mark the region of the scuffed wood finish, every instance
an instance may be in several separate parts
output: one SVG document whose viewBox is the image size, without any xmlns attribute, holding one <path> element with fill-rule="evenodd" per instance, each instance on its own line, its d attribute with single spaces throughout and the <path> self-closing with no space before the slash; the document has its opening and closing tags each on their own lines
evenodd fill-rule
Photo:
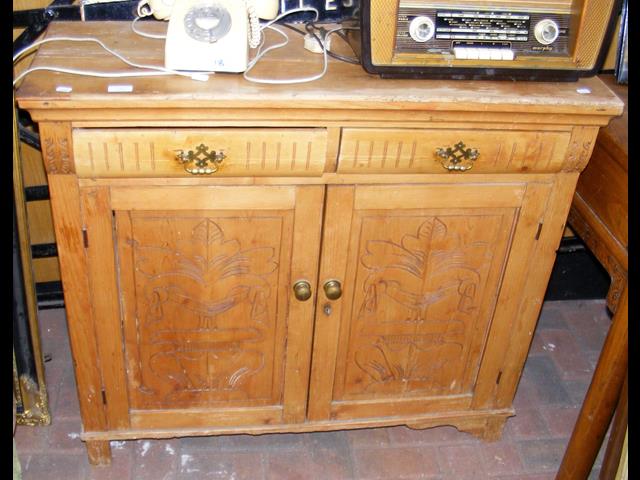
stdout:
<svg viewBox="0 0 640 480">
<path fill-rule="evenodd" d="M 574 127 L 570 141 L 570 148 L 568 151 L 567 157 L 562 170 L 566 172 L 581 172 L 586 166 L 592 154 L 598 130 L 598 127 L 590 127 L 580 126 Z"/>
<path fill-rule="evenodd" d="M 496 408 L 498 390 L 503 380 L 506 352 L 512 342 L 512 335 L 525 332 L 525 335 L 532 333 L 534 325 L 521 326 L 521 320 L 517 315 L 518 306 L 525 289 L 524 284 L 535 264 L 535 256 L 521 254 L 521 252 L 532 252 L 537 242 L 536 236 L 547 204 L 552 185 L 545 183 L 532 183 L 527 185 L 526 193 L 511 243 L 518 247 L 510 253 L 515 256 L 513 261 L 508 260 L 503 275 L 501 287 L 486 346 L 475 389 L 474 408 Z M 532 337 L 527 337 L 522 349 L 527 350 Z M 510 387 L 514 390 L 518 378 L 511 379 Z"/>
<path fill-rule="evenodd" d="M 37 115 L 72 117 L 76 120 L 159 120 L 192 122 L 199 119 L 222 123 L 233 118 L 254 122 L 267 108 L 270 121 L 277 117 L 279 125 L 296 115 L 296 122 L 307 121 L 319 126 L 319 118 L 346 120 L 345 111 L 356 115 L 359 121 L 376 118 L 387 127 L 393 111 L 402 122 L 411 121 L 407 113 L 412 109 L 433 117 L 449 111 L 448 121 L 456 122 L 462 117 L 475 116 L 480 123 L 501 117 L 507 122 L 513 122 L 514 113 L 528 115 L 539 124 L 557 120 L 555 115 L 567 115 L 565 122 L 573 125 L 591 121 L 604 126 L 611 116 L 622 112 L 622 104 L 597 77 L 571 82 L 496 82 L 382 79 L 365 73 L 361 66 L 330 60 L 328 75 L 320 81 L 294 85 L 272 85 L 248 84 L 239 74 L 215 74 L 206 83 L 180 77 L 128 78 L 134 92 L 125 94 L 107 93 L 107 87 L 113 80 L 36 72 L 26 78 L 17 94 L 20 104 Z M 94 44 L 74 44 L 55 42 L 43 47 L 32 65 L 52 65 L 101 70 L 122 70 L 122 63 Z M 163 65 L 163 42 L 139 37 L 130 31 L 130 22 L 104 22 L 99 32 L 102 40 L 130 60 L 146 64 Z M 253 74 L 271 78 L 288 78 L 308 75 L 321 69 L 319 57 L 302 49 L 302 38 L 296 38 L 285 48 L 276 50 L 256 66 Z M 48 36 L 96 36 L 93 22 L 54 22 L 48 32 Z M 54 88 L 62 82 L 73 87 L 73 92 L 66 94 L 57 93 Z M 149 29 L 163 34 L 166 23 L 148 25 Z M 148 109 L 154 110 L 154 116 L 150 117 L 141 112 Z M 581 88 L 589 89 L 589 94 L 578 93 Z M 266 40 L 277 41 L 275 36 Z"/>
<path fill-rule="evenodd" d="M 168 428 L 195 427 L 194 418 L 227 425 L 281 423 L 285 413 L 287 421 L 302 421 L 305 409 L 313 306 L 313 302 L 300 302 L 290 295 L 290 286 L 300 277 L 316 284 L 317 256 L 307 253 L 319 249 L 323 188 L 318 186 L 303 187 L 182 187 L 147 189 L 151 195 L 128 196 L 126 201 L 118 200 L 117 189 L 112 190 L 112 206 L 116 211 L 116 239 L 124 313 L 123 325 L 125 340 L 132 426 L 142 428 L 164 426 Z M 157 210 L 156 194 L 164 195 L 167 202 L 179 197 L 185 204 L 179 209 Z M 196 413 L 194 409 L 212 409 L 216 416 Z"/>
<path fill-rule="evenodd" d="M 185 409 L 177 408 L 153 410 L 132 410 L 131 415 L 131 424 L 133 429 L 193 429 L 206 427 L 228 427 L 274 425 L 282 424 L 283 410 L 282 406 L 266 406 L 261 408 L 249 407 L 239 407 L 235 408 L 227 407 L 218 409 L 209 407 L 205 408 L 191 408 Z"/>
<path fill-rule="evenodd" d="M 142 186 L 136 188 L 133 184 L 126 187 L 111 187 L 111 204 L 114 210 L 156 210 L 160 209 L 173 211 L 219 209 L 225 210 L 234 209 L 238 210 L 245 209 L 263 210 L 284 209 L 292 209 L 295 204 L 295 191 L 289 186 L 275 186 L 268 188 L 257 186 L 234 186 L 233 191 L 234 195 L 229 196 L 229 186 L 198 186 L 176 185 L 166 189 Z"/>
<path fill-rule="evenodd" d="M 342 173 L 406 173 L 410 172 L 429 173 L 439 173 L 446 172 L 441 159 L 436 153 L 439 148 L 453 148 L 461 141 L 464 145 L 463 149 L 476 149 L 479 153 L 478 159 L 472 162 L 471 170 L 475 173 L 510 172 L 552 172 L 560 170 L 568 147 L 570 134 L 566 131 L 553 132 L 477 129 L 409 129 L 403 130 L 383 129 L 363 129 L 347 128 L 343 132 L 338 171 Z"/>
<path fill-rule="evenodd" d="M 343 205 L 330 206 L 324 222 L 336 227 L 325 231 L 323 255 L 338 272 L 344 271 L 344 293 L 341 299 L 329 303 L 340 317 L 332 321 L 333 312 L 316 322 L 316 336 L 324 343 L 318 344 L 313 358 L 318 364 L 311 384 L 312 412 L 319 418 L 355 418 L 376 415 L 390 416 L 470 408 L 481 353 L 494 306 L 494 302 L 524 185 L 467 185 L 463 184 L 446 193 L 459 196 L 454 202 L 449 195 L 438 195 L 438 187 L 378 186 L 356 186 L 352 201 L 348 189 L 338 188 L 334 198 L 343 198 Z M 475 200 L 471 203 L 463 198 L 465 190 Z M 331 396 L 324 392 L 329 383 L 333 385 Z M 325 367 L 335 365 L 333 372 Z M 344 211 L 353 208 L 353 215 Z"/>
<path fill-rule="evenodd" d="M 311 421 L 328 420 L 331 415 L 331 401 L 333 397 L 333 379 L 335 374 L 336 358 L 344 301 L 330 301 L 321 290 L 318 297 L 314 330 L 314 337 L 311 374 L 309 386 L 310 392 L 307 415 Z M 332 186 L 327 189 L 325 216 L 334 221 L 324 223 L 322 235 L 322 256 L 320 264 L 319 286 L 328 280 L 336 280 L 345 285 L 346 262 L 344 261 L 345 249 L 349 244 L 350 228 L 352 222 L 355 187 L 351 186 Z M 347 296 L 350 291 L 349 287 L 345 287 Z M 327 315 L 327 306 L 331 314 Z"/>
<path fill-rule="evenodd" d="M 105 186 L 100 188 L 84 189 L 81 193 L 82 213 L 86 239 L 86 246 L 89 282 L 91 290 L 91 303 L 96 314 L 95 329 L 103 384 L 106 415 L 109 428 L 116 430 L 129 427 L 129 402 L 127 391 L 122 387 L 126 384 L 125 365 L 122 348 L 123 341 L 121 333 L 120 321 L 121 317 L 116 268 L 116 262 L 113 255 L 105 255 L 105 252 L 114 252 L 114 236 L 113 219 L 108 190 Z"/>
<path fill-rule="evenodd" d="M 88 454 L 89 463 L 93 465 L 104 466 L 111 464 L 111 453 L 110 442 L 107 440 L 86 440 L 86 446 Z"/>
<path fill-rule="evenodd" d="M 192 152 L 197 159 L 206 161 L 206 156 L 214 153 L 223 153 L 225 157 L 211 176 L 319 176 L 324 170 L 327 141 L 327 132 L 323 129 L 235 129 L 231 128 L 211 129 L 105 129 L 97 132 L 92 129 L 74 129 L 73 134 L 73 143 L 75 154 L 75 167 L 78 177 L 193 177 L 176 158 L 176 154 Z M 197 149 L 203 145 L 202 153 Z"/>
<path fill-rule="evenodd" d="M 83 239 L 83 226 L 80 208 L 80 195 L 76 178 L 71 175 L 49 175 L 48 179 L 51 198 L 51 203 L 64 292 L 66 314 L 71 350 L 73 356 L 80 409 L 83 420 L 84 429 L 88 431 L 103 431 L 108 429 L 102 394 L 102 382 L 97 343 L 97 333 L 95 325 L 94 307 L 91 303 L 91 287 L 89 283 L 89 267 Z"/>
<path fill-rule="evenodd" d="M 481 428 L 487 427 L 487 419 L 507 418 L 514 415 L 513 409 L 489 410 L 473 412 L 450 412 L 434 414 L 412 415 L 401 417 L 357 419 L 346 421 L 335 420 L 327 421 L 308 421 L 303 423 L 291 424 L 224 427 L 226 426 L 199 426 L 195 428 L 177 428 L 133 429 L 126 431 L 102 432 L 84 432 L 80 434 L 82 440 L 87 441 L 107 439 L 120 440 L 150 438 L 155 439 L 210 435 L 247 434 L 258 435 L 285 431 L 295 433 L 358 429 L 387 426 L 407 425 L 411 428 L 419 429 L 445 425 L 451 425 L 462 431 L 480 433 Z"/>
<path fill-rule="evenodd" d="M 291 253 L 291 272 L 288 284 L 288 295 L 283 295 L 288 301 L 287 343 L 286 350 L 286 366 L 285 375 L 287 379 L 284 388 L 284 404 L 283 421 L 287 423 L 305 422 L 307 404 L 314 315 L 318 296 L 318 269 L 321 235 L 324 198 L 324 188 L 319 186 L 296 187 L 296 205 L 294 215 L 295 230 L 293 243 L 294 247 Z M 293 285 L 300 280 L 306 280 L 311 284 L 312 296 L 308 301 L 299 301 L 291 294 Z"/>
<path fill-rule="evenodd" d="M 541 227 L 536 228 L 535 243 L 529 253 L 529 263 L 520 295 L 514 303 L 518 305 L 510 335 L 504 339 L 508 346 L 503 360 L 502 375 L 498 385 L 496 403 L 492 408 L 498 408 L 511 405 L 529 349 L 546 290 L 548 280 L 550 276 L 556 256 L 556 252 L 562 237 L 573 191 L 577 180 L 578 173 L 563 173 L 557 175 L 543 214 L 540 218 Z"/>
<path fill-rule="evenodd" d="M 42 153 L 45 169 L 48 174 L 74 174 L 75 168 L 73 161 L 73 149 L 72 133 L 70 124 L 66 122 L 46 122 L 39 125 L 39 130 Z"/>
<path fill-rule="evenodd" d="M 499 439 L 505 420 L 514 414 L 512 403 L 579 171 L 586 165 L 598 128 L 623 109 L 617 98 L 596 78 L 564 83 L 461 82 L 389 80 L 367 75 L 360 67 L 331 61 L 325 79 L 293 86 L 248 84 L 239 74 L 217 74 L 205 84 L 182 78 L 131 78 L 132 93 L 106 94 L 109 80 L 34 73 L 22 85 L 16 98 L 42 125 L 45 139 L 52 139 L 49 174 L 84 429 L 83 436 L 93 463 L 109 460 L 108 440 L 248 433 L 323 431 L 397 425 L 424 428 L 447 424 L 487 440 Z M 40 50 L 33 64 L 116 70 L 122 65 L 91 45 L 49 43 Z M 133 61 L 162 64 L 161 42 L 133 37 L 127 22 L 103 22 L 99 37 Z M 300 38 L 256 66 L 254 74 L 271 78 L 307 75 L 318 68 L 318 57 L 303 51 Z M 195 149 L 201 144 L 203 154 L 222 150 L 226 156 L 212 175 L 190 175 L 175 159 L 175 150 Z M 469 172 L 448 172 L 433 153 L 460 143 L 480 153 Z M 95 35 L 93 25 L 77 22 L 53 24 L 48 35 Z M 293 288 L 298 280 L 310 283 L 311 298 L 297 300 Z M 342 295 L 332 299 L 322 287 L 329 281 L 340 282 Z M 70 94 L 54 91 L 60 81 L 72 87 Z"/>
</svg>

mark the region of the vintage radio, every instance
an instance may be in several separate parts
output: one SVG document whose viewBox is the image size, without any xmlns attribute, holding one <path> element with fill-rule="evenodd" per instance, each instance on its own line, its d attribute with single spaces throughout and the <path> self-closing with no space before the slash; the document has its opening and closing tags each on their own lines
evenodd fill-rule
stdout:
<svg viewBox="0 0 640 480">
<path fill-rule="evenodd" d="M 354 46 L 360 55 L 363 66 L 368 72 L 391 77 L 466 79 L 494 79 L 572 81 L 584 76 L 592 76 L 601 68 L 619 9 L 619 0 L 360 0 L 359 22 L 360 34 Z"/>
</svg>

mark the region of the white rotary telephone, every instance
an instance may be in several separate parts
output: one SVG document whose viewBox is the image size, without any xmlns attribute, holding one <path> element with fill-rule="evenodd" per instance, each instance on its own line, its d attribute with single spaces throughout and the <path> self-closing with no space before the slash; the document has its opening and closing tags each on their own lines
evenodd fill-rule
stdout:
<svg viewBox="0 0 640 480">
<path fill-rule="evenodd" d="M 247 68 L 249 49 L 257 47 L 260 42 L 259 18 L 272 19 L 277 16 L 279 5 L 278 0 L 142 0 L 138 5 L 138 12 L 147 15 L 151 13 L 156 19 L 169 20 L 165 48 L 165 67 L 172 70 L 189 71 L 244 72 Z"/>
</svg>

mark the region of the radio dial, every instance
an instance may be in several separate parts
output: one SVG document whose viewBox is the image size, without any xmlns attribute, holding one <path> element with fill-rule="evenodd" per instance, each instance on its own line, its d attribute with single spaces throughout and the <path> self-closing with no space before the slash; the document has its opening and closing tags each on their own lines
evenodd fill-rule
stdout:
<svg viewBox="0 0 640 480">
<path fill-rule="evenodd" d="M 559 28 L 556 22 L 552 20 L 548 19 L 544 19 L 536 24 L 534 31 L 534 35 L 536 39 L 539 43 L 544 45 L 548 45 L 552 43 L 558 38 L 559 34 Z"/>
<path fill-rule="evenodd" d="M 435 26 L 433 21 L 431 18 L 424 16 L 419 16 L 412 20 L 409 26 L 409 31 L 411 38 L 417 42 L 426 42 L 430 40 L 434 36 L 435 32 Z"/>
</svg>

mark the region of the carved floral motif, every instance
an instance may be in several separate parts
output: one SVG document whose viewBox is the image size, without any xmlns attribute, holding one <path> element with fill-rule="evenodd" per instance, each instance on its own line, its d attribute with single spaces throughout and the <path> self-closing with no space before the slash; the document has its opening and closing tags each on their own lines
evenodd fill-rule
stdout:
<svg viewBox="0 0 640 480">
<path fill-rule="evenodd" d="M 142 288 L 142 320 L 139 326 L 140 347 L 143 364 L 147 366 L 142 375 L 148 380 L 141 390 L 169 397 L 181 392 L 231 392 L 240 398 L 247 396 L 242 389 L 245 383 L 263 369 L 266 355 L 259 345 L 264 342 L 270 319 L 268 300 L 272 292 L 268 279 L 278 268 L 274 247 L 254 246 L 245 248 L 237 238 L 227 240 L 221 226 L 212 219 L 203 219 L 193 227 L 187 238 L 174 240 L 174 244 L 144 245 L 134 240 L 135 264 L 138 283 Z M 179 228 L 174 225 L 168 225 L 169 230 Z"/>
<path fill-rule="evenodd" d="M 71 151 L 71 142 L 68 137 L 69 133 L 68 129 L 63 126 L 55 125 L 46 126 L 42 125 L 41 130 L 43 157 L 46 169 L 49 174 L 69 174 L 74 172 Z"/>
<path fill-rule="evenodd" d="M 364 294 L 358 309 L 352 360 L 357 369 L 352 366 L 347 374 L 347 387 L 353 393 L 394 393 L 418 391 L 428 389 L 433 392 L 457 387 L 443 370 L 462 368 L 471 323 L 469 319 L 477 315 L 488 267 L 493 257 L 490 243 L 482 240 L 473 241 L 448 227 L 446 218 L 431 217 L 421 223 L 415 232 L 403 235 L 399 243 L 389 240 L 367 240 L 359 261 L 366 274 L 362 286 Z"/>
</svg>

